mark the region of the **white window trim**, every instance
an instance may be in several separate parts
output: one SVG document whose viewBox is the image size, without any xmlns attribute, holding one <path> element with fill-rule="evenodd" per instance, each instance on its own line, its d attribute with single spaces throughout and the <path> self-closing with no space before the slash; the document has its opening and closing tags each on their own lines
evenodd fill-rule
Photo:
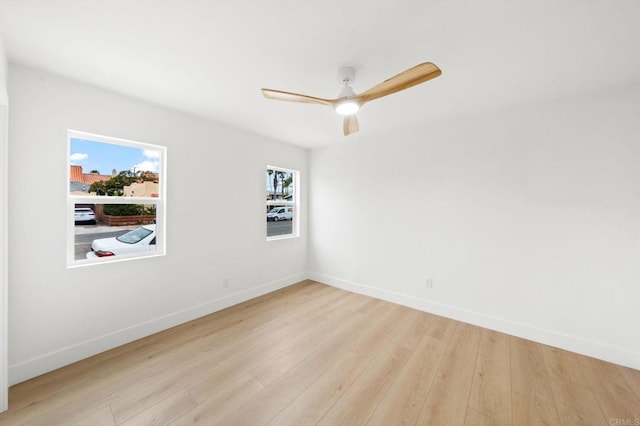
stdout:
<svg viewBox="0 0 640 426">
<path fill-rule="evenodd" d="M 265 170 L 272 170 L 293 173 L 294 197 L 294 201 L 276 200 L 266 200 L 266 206 L 289 206 L 293 207 L 294 216 L 293 217 L 293 226 L 292 233 L 283 235 L 271 236 L 266 237 L 266 241 L 275 241 L 296 238 L 300 238 L 300 204 L 300 173 L 298 170 L 276 166 L 267 165 Z M 265 235 L 267 232 L 267 223 L 265 220 Z"/>
<path fill-rule="evenodd" d="M 69 129 L 67 133 L 67 166 L 66 179 L 67 209 L 66 213 L 67 223 L 67 267 L 72 268 L 111 263 L 162 256 L 166 255 L 166 191 L 167 169 L 166 163 L 167 147 L 112 137 L 103 136 Z M 74 196 L 70 194 L 69 182 L 71 178 L 70 173 L 70 154 L 72 138 L 76 138 L 111 144 L 115 144 L 137 148 L 155 150 L 161 153 L 159 172 L 159 197 L 124 197 L 102 196 Z M 143 254 L 124 255 L 98 259 L 75 259 L 75 224 L 72 220 L 76 203 L 81 204 L 156 204 L 156 249 L 153 253 Z"/>
</svg>

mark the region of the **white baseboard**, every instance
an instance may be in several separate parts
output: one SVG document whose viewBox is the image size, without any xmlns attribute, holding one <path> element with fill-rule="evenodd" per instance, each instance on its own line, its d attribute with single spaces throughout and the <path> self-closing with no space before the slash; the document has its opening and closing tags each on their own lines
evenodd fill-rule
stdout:
<svg viewBox="0 0 640 426">
<path fill-rule="evenodd" d="M 260 296 L 302 281 L 306 279 L 307 273 L 299 273 L 210 301 L 169 314 L 152 320 L 106 334 L 21 362 L 8 366 L 9 385 L 13 385 L 80 360 L 181 324 Z"/>
<path fill-rule="evenodd" d="M 640 369 L 640 354 L 632 352 L 624 348 L 608 345 L 603 343 L 525 324 L 449 305 L 442 304 L 314 272 L 296 274 L 191 307 L 139 324 L 94 338 L 21 362 L 9 366 L 8 377 L 9 385 L 13 385 L 88 357 L 153 334 L 299 282 L 308 279 L 348 291 L 361 294 L 497 331 L 633 368 Z"/>
<path fill-rule="evenodd" d="M 493 330 L 566 350 L 621 365 L 640 370 L 640 353 L 635 353 L 626 349 L 579 337 L 566 334 L 553 330 L 545 329 L 518 322 L 512 321 L 494 316 L 449 305 L 437 303 L 407 295 L 346 280 L 310 271 L 307 278 L 318 282 L 352 292 L 394 303 Z"/>
</svg>

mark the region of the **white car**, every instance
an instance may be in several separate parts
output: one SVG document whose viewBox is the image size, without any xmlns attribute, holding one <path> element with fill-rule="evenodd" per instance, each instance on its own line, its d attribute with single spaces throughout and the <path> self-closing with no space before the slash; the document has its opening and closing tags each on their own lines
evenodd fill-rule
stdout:
<svg viewBox="0 0 640 426">
<path fill-rule="evenodd" d="M 75 207 L 74 212 L 74 219 L 75 223 L 84 223 L 88 222 L 96 225 L 96 217 L 94 212 L 91 208 L 85 207 Z"/>
<path fill-rule="evenodd" d="M 91 251 L 85 256 L 89 259 L 93 259 L 120 255 L 146 253 L 152 252 L 156 250 L 156 224 L 149 224 L 137 228 L 117 237 L 98 239 L 94 240 L 91 245 Z"/>
<path fill-rule="evenodd" d="M 279 206 L 281 207 L 274 207 L 267 213 L 266 217 L 267 221 L 291 220 L 292 220 L 293 216 L 292 209 L 291 207 L 285 207 Z"/>
</svg>

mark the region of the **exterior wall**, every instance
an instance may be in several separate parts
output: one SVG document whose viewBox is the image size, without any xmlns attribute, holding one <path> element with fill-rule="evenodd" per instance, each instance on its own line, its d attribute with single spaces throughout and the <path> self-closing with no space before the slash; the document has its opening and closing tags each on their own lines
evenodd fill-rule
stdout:
<svg viewBox="0 0 640 426">
<path fill-rule="evenodd" d="M 159 192 L 159 184 L 155 182 L 145 181 L 140 183 L 136 182 L 130 185 L 124 187 L 124 196 L 130 197 L 134 196 L 141 197 L 157 197 Z"/>
</svg>

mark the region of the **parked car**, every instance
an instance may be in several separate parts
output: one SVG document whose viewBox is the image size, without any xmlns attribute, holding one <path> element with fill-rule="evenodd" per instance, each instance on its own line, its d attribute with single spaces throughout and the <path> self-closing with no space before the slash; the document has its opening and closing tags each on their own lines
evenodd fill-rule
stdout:
<svg viewBox="0 0 640 426">
<path fill-rule="evenodd" d="M 267 221 L 291 220 L 292 220 L 293 216 L 291 207 L 274 207 L 266 214 Z"/>
<path fill-rule="evenodd" d="M 156 248 L 156 224 L 149 224 L 137 228 L 117 237 L 104 238 L 94 240 L 91 245 L 91 251 L 87 253 L 86 258 L 91 259 L 129 254 L 154 252 Z"/>
<path fill-rule="evenodd" d="M 85 207 L 76 207 L 74 210 L 74 219 L 75 223 L 87 223 L 96 224 L 96 217 L 94 212 L 91 208 Z"/>
</svg>

